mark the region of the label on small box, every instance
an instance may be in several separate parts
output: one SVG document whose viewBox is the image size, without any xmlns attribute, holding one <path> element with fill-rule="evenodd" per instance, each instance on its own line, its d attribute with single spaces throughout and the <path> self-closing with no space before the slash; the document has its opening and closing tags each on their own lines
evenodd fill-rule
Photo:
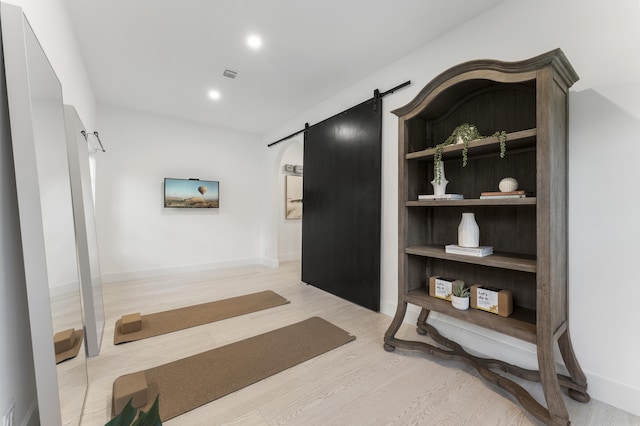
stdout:
<svg viewBox="0 0 640 426">
<path fill-rule="evenodd" d="M 481 287 L 477 289 L 477 309 L 485 310 L 494 313 L 499 313 L 498 306 L 498 292 L 485 288 Z"/>
<path fill-rule="evenodd" d="M 435 283 L 435 297 L 441 298 L 447 300 L 451 300 L 452 288 L 452 284 L 453 280 L 445 278 L 436 278 Z"/>
</svg>

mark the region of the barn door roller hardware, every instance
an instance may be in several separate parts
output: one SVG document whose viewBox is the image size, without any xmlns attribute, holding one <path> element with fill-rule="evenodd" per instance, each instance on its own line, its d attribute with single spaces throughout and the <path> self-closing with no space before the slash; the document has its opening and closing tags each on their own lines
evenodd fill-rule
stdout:
<svg viewBox="0 0 640 426">
<path fill-rule="evenodd" d="M 376 99 L 381 98 L 411 84 L 411 81 L 409 80 L 384 92 L 381 92 L 377 89 L 374 90 L 374 94 L 372 99 Z M 301 130 L 295 132 L 278 140 L 267 145 L 269 147 L 270 147 L 304 132 L 320 123 L 317 123 L 311 126 L 307 123 L 305 123 L 305 128 Z M 374 102 L 373 107 L 375 112 L 377 108 L 377 103 Z"/>
</svg>

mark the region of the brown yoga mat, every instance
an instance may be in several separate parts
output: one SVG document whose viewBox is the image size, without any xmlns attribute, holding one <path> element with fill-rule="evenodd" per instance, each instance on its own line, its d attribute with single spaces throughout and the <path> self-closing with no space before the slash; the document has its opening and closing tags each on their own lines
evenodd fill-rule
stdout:
<svg viewBox="0 0 640 426">
<path fill-rule="evenodd" d="M 165 421 L 301 363 L 356 339 L 356 337 L 320 317 L 313 317 L 304 321 L 170 363 L 149 369 L 144 371 L 148 387 L 147 400 L 149 404 L 141 409 L 147 412 L 158 394 L 161 421 Z M 125 375 L 116 379 L 118 381 L 131 375 Z"/>
<path fill-rule="evenodd" d="M 211 302 L 142 316 L 142 327 L 139 331 L 123 334 L 121 330 L 121 320 L 116 320 L 114 335 L 114 345 L 129 342 L 176 331 L 262 310 L 282 305 L 290 302 L 273 291 L 264 291 L 255 293 Z"/>
</svg>

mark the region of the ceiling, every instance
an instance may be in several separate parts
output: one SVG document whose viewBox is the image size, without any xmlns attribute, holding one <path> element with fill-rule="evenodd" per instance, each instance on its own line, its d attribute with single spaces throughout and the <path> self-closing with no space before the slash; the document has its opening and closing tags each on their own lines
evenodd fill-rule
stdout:
<svg viewBox="0 0 640 426">
<path fill-rule="evenodd" d="M 341 91 L 503 0 L 226 0 L 65 0 L 98 103 L 155 113 L 208 124 L 219 127 L 261 134 Z M 251 32 L 263 38 L 263 48 L 254 51 L 247 46 L 246 39 Z M 225 78 L 222 74 L 226 68 L 239 72 L 235 79 Z M 209 99 L 208 92 L 213 89 L 220 90 L 221 98 L 216 101 Z"/>
</svg>

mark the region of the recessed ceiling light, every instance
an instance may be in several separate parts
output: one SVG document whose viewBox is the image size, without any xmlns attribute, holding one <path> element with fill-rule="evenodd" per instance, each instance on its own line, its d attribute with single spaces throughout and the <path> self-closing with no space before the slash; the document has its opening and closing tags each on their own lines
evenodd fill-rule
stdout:
<svg viewBox="0 0 640 426">
<path fill-rule="evenodd" d="M 259 49 L 262 45 L 262 40 L 259 36 L 255 35 L 250 35 L 247 39 L 247 45 L 253 49 Z"/>
<path fill-rule="evenodd" d="M 208 94 L 211 99 L 216 100 L 220 99 L 221 95 L 219 91 L 215 90 L 210 90 Z"/>
</svg>

